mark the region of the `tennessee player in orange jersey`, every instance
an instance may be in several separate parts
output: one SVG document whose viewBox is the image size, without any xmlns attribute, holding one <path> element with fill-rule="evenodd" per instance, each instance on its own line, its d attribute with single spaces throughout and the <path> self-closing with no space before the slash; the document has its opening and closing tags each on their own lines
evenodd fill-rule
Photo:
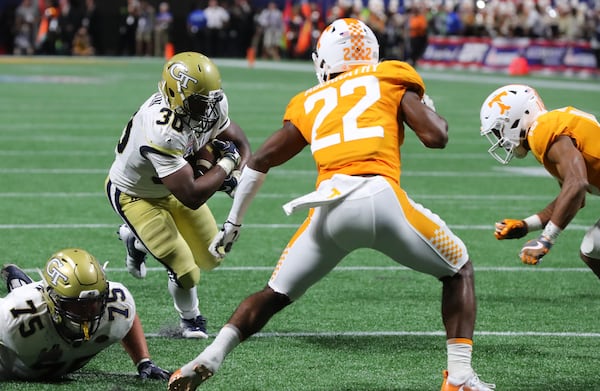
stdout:
<svg viewBox="0 0 600 391">
<path fill-rule="evenodd" d="M 540 211 L 524 219 L 504 219 L 496 223 L 495 235 L 498 240 L 520 238 L 531 232 L 544 229 L 538 238 L 527 241 L 520 252 L 520 258 L 525 264 L 537 265 L 552 247 L 560 234 L 584 205 L 586 193 L 600 195 L 600 144 L 598 140 L 600 133 L 600 124 L 594 115 L 571 107 L 565 107 L 554 110 L 547 111 L 541 98 L 534 88 L 526 85 L 508 85 L 499 88 L 490 94 L 483 103 L 481 110 L 481 135 L 487 137 L 492 145 L 488 151 L 500 162 L 507 165 L 514 155 L 519 158 L 525 157 L 529 151 L 559 183 L 560 191 L 556 198 Z M 600 220 L 585 233 L 580 248 L 580 257 L 600 279 Z"/>
<path fill-rule="evenodd" d="M 479 380 L 471 365 L 472 340 L 476 315 L 473 268 L 464 244 L 437 215 L 411 200 L 400 186 L 400 147 L 404 140 L 404 124 L 408 125 L 427 148 L 444 148 L 447 142 L 447 122 L 423 102 L 425 87 L 421 77 L 410 65 L 397 61 L 378 62 L 378 43 L 372 31 L 362 22 L 355 19 L 338 19 L 323 31 L 313 56 L 319 84 L 292 97 L 284 114 L 282 127 L 269 137 L 249 160 L 243 171 L 228 218 L 208 249 L 214 254 L 224 258 L 238 238 L 245 213 L 262 184 L 270 168 L 285 163 L 309 145 L 319 171 L 315 191 L 284 204 L 285 213 L 308 209 L 308 216 L 284 249 L 266 287 L 244 299 L 210 345 L 199 355 L 174 373 L 169 381 L 169 390 L 193 390 L 217 371 L 228 354 L 243 341 L 260 330 L 277 313 L 300 297 L 333 269 L 349 253 L 360 248 L 375 249 L 400 264 L 439 279 L 442 284 L 442 317 L 447 336 L 447 367 L 441 390 L 489 391 L 496 387 Z M 402 303 L 390 303 L 390 309 L 397 310 Z"/>
</svg>

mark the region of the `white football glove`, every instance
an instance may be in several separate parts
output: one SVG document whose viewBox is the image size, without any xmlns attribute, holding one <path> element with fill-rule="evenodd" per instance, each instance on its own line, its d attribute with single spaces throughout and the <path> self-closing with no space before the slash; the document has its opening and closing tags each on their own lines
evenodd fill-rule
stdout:
<svg viewBox="0 0 600 391">
<path fill-rule="evenodd" d="M 424 104 L 431 109 L 431 110 L 436 111 L 436 109 L 433 101 L 431 97 L 430 97 L 426 94 L 424 94 L 422 99 L 422 103 Z"/>
<path fill-rule="evenodd" d="M 211 243 L 209 247 L 210 253 L 214 256 L 221 259 L 225 257 L 227 253 L 229 253 L 235 241 L 237 241 L 240 235 L 241 225 L 234 224 L 227 220 L 223 225 L 220 231 L 216 234 Z"/>
</svg>

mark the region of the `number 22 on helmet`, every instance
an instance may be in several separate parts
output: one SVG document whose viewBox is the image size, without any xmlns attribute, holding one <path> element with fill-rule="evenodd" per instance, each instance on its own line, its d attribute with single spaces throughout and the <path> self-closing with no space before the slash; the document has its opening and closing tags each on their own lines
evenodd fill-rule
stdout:
<svg viewBox="0 0 600 391">
<path fill-rule="evenodd" d="M 317 43 L 315 52 L 312 55 L 316 73 L 319 83 L 323 83 L 331 79 L 333 75 L 347 71 L 357 66 L 372 64 L 377 64 L 379 60 L 379 45 L 376 37 L 373 32 L 366 24 L 359 20 L 351 18 L 343 18 L 334 21 L 324 29 Z"/>
</svg>

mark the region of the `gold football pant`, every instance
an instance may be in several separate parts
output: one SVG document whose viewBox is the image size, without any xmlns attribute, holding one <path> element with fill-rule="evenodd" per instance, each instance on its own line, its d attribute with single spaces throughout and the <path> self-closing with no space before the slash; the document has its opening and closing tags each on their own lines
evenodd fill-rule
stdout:
<svg viewBox="0 0 600 391">
<path fill-rule="evenodd" d="M 119 190 L 107 179 L 106 186 L 106 191 L 112 207 L 115 211 L 130 228 L 134 234 L 146 248 L 150 254 L 165 266 L 173 275 L 180 286 L 185 289 L 191 288 L 198 284 L 200 277 L 200 270 L 210 270 L 219 265 L 220 260 L 216 258 L 208 251 L 208 247 L 218 230 L 214 217 L 206 204 L 195 210 L 186 207 L 172 195 L 163 198 L 151 199 L 143 199 L 129 196 Z"/>
</svg>

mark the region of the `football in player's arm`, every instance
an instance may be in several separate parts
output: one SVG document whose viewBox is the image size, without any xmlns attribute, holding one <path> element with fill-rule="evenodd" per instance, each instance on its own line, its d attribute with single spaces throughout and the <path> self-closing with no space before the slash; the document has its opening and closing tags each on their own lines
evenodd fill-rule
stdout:
<svg viewBox="0 0 600 391">
<path fill-rule="evenodd" d="M 134 300 L 128 289 L 120 283 L 107 280 L 103 268 L 91 254 L 82 249 L 70 248 L 58 251 L 50 257 L 42 271 L 42 280 L 36 282 L 15 265 L 5 265 L 2 269 L 2 278 L 6 281 L 8 295 L 0 299 L 0 379 L 39 380 L 49 380 L 62 377 L 83 367 L 96 355 L 113 344 L 120 342 L 136 367 L 140 379 L 167 380 L 171 373 L 154 364 L 151 359 L 141 323 L 137 314 Z"/>
<path fill-rule="evenodd" d="M 229 117 L 227 96 L 222 88 L 219 70 L 208 57 L 196 52 L 183 52 L 175 55 L 164 64 L 158 90 L 139 106 L 123 130 L 115 151 L 115 157 L 106 182 L 106 192 L 112 208 L 123 222 L 118 232 L 127 252 L 126 263 L 129 272 L 136 278 L 144 278 L 146 274 L 146 259 L 148 254 L 164 265 L 169 277 L 168 286 L 180 323 L 182 336 L 186 338 L 207 338 L 206 320 L 200 310 L 197 288 L 201 272 L 211 270 L 218 266 L 221 260 L 210 253 L 208 247 L 218 230 L 213 214 L 206 201 L 219 191 L 233 196 L 241 170 L 251 153 L 249 142 L 241 127 Z"/>
<path fill-rule="evenodd" d="M 499 163 L 508 164 L 513 157 L 524 158 L 530 151 L 535 158 L 558 182 L 560 190 L 555 199 L 539 211 L 526 218 L 504 218 L 495 224 L 495 237 L 499 240 L 521 238 L 534 231 L 542 230 L 541 235 L 524 243 L 519 255 L 523 263 L 533 265 L 539 264 L 580 209 L 584 207 L 586 194 L 600 195 L 600 124 L 594 115 L 570 106 L 548 111 L 536 90 L 529 85 L 511 84 L 496 89 L 485 100 L 480 111 L 481 128 L 479 133 L 488 139 L 492 145 L 488 151 Z M 600 279 L 600 219 L 585 234 L 580 246 L 580 257 Z"/>
</svg>

